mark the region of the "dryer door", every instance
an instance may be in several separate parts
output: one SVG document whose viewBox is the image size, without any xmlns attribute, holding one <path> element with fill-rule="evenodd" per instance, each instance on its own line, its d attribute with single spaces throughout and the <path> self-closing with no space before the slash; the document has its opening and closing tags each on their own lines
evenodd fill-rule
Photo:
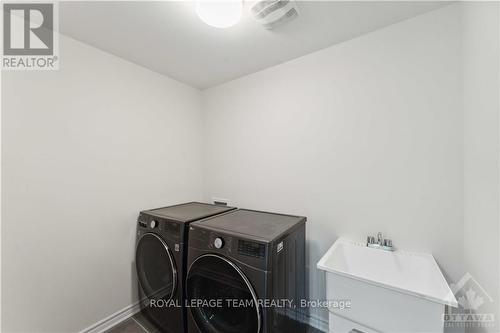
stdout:
<svg viewBox="0 0 500 333">
<path fill-rule="evenodd" d="M 177 273 L 174 261 L 170 251 L 167 245 L 162 238 L 155 234 L 151 233 L 146 233 L 140 239 L 137 245 L 136 252 L 136 263 L 137 273 L 140 285 L 146 296 L 151 299 L 161 299 L 168 300 L 172 298 L 175 292 L 177 281 Z"/>
<path fill-rule="evenodd" d="M 241 270 L 229 260 L 221 256 L 213 254 L 208 254 L 198 257 L 192 264 L 187 275 L 187 295 L 191 313 L 200 331 L 208 333 L 259 333 L 261 325 L 261 318 L 256 294 L 250 282 Z"/>
</svg>

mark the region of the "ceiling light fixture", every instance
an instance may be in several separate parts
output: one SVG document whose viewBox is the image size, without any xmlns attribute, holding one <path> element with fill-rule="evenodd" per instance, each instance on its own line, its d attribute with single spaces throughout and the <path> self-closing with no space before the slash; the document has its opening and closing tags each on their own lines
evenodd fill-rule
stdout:
<svg viewBox="0 0 500 333">
<path fill-rule="evenodd" d="M 242 0 L 221 0 L 217 1 L 205 0 L 196 0 L 196 12 L 199 18 L 208 25 L 219 28 L 227 28 L 236 25 L 241 20 L 243 5 Z"/>
</svg>

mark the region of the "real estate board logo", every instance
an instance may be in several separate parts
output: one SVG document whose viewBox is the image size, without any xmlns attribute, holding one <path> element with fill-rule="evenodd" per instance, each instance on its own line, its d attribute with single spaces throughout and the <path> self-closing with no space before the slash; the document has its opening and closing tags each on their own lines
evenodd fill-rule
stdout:
<svg viewBox="0 0 500 333">
<path fill-rule="evenodd" d="M 495 327 L 495 318 L 494 314 L 483 310 L 483 307 L 488 304 L 492 304 L 494 301 L 481 285 L 467 272 L 458 282 L 450 285 L 451 289 L 455 296 L 458 302 L 458 308 L 454 308 L 448 307 L 448 310 L 444 317 L 445 325 L 447 327 L 475 328 L 482 327 Z"/>
<path fill-rule="evenodd" d="M 13 2 L 11 3 L 3 3 L 3 36 L 2 69 L 15 70 L 49 70 L 58 69 L 58 54 L 57 15 L 57 4 L 48 2 L 44 3 L 25 3 Z"/>
</svg>

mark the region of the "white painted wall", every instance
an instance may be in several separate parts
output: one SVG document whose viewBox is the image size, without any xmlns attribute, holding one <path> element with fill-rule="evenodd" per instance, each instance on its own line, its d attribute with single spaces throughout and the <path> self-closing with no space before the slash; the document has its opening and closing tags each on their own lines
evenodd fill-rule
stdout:
<svg viewBox="0 0 500 333">
<path fill-rule="evenodd" d="M 60 70 L 48 72 L 3 72 L 2 79 L 2 247 L 3 332 L 73 332 L 78 331 L 131 304 L 136 298 L 133 260 L 137 214 L 139 210 L 183 201 L 201 199 L 201 116 L 199 91 L 68 38 L 60 36 Z"/>
<path fill-rule="evenodd" d="M 464 246 L 466 269 L 496 302 L 491 304 L 486 296 L 483 305 L 476 311 L 479 313 L 496 313 L 497 326 L 487 330 L 493 332 L 498 332 L 500 316 L 498 304 L 499 288 L 499 174 L 499 84 L 500 80 L 499 67 L 500 56 L 499 51 L 499 2 L 464 3 L 463 14 L 463 66 L 464 144 Z"/>
<path fill-rule="evenodd" d="M 454 281 L 463 274 L 463 164 L 460 6 L 452 5 L 303 57 L 204 91 L 205 141 L 205 197 L 208 201 L 212 196 L 228 198 L 237 206 L 306 215 L 309 219 L 307 229 L 311 298 L 324 298 L 324 276 L 314 267 L 317 261 L 339 235 L 362 239 L 367 235 L 382 231 L 400 248 L 433 253 L 447 277 Z M 313 314 L 325 318 L 325 313 L 318 311 Z"/>
</svg>

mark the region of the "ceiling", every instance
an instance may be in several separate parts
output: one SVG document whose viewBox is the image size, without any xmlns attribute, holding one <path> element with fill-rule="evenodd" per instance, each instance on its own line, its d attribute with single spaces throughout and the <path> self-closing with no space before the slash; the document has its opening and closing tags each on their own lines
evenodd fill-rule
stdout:
<svg viewBox="0 0 500 333">
<path fill-rule="evenodd" d="M 224 29 L 212 28 L 195 17 L 194 2 L 188 1 L 95 1 L 81 2 L 59 2 L 60 31 L 64 34 L 120 57 L 200 89 L 204 89 L 278 64 L 437 8 L 448 4 L 444 2 L 376 2 L 304 1 L 298 2 L 300 14 L 298 18 L 271 31 L 265 29 L 252 19 L 248 11 L 249 3 L 245 4 L 243 20 L 234 27 Z"/>
</svg>

